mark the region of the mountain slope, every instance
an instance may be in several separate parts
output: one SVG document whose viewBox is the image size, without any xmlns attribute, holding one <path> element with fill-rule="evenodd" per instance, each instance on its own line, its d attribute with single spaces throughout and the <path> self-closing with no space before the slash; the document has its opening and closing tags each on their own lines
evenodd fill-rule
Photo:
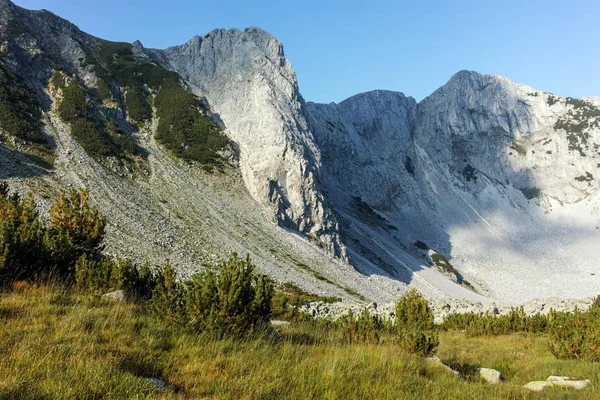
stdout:
<svg viewBox="0 0 600 400">
<path fill-rule="evenodd" d="M 598 173 L 600 150 L 600 98 L 570 99 L 541 92 L 500 77 L 461 71 L 420 104 L 398 92 L 376 91 L 360 94 L 337 104 L 304 103 L 294 73 L 279 41 L 259 28 L 218 30 L 165 50 L 146 49 L 141 43 L 114 43 L 95 38 L 47 11 L 29 11 L 0 0 L 0 80 L 9 90 L 0 91 L 0 124 L 3 142 L 0 146 L 0 177 L 22 192 L 33 191 L 45 208 L 62 188 L 87 186 L 101 211 L 108 216 L 107 252 L 158 264 L 170 259 L 184 277 L 232 252 L 249 253 L 260 268 L 280 281 L 293 281 L 312 291 L 341 296 L 350 300 L 391 301 L 408 287 L 415 287 L 430 298 L 456 297 L 474 301 L 522 302 L 537 297 L 584 297 L 596 294 L 600 277 L 595 262 L 598 257 Z"/>
</svg>

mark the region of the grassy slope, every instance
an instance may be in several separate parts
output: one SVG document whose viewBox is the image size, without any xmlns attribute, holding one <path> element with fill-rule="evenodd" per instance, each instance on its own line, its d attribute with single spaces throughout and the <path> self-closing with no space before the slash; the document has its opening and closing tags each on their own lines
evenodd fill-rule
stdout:
<svg viewBox="0 0 600 400">
<path fill-rule="evenodd" d="M 327 335 L 309 326 L 291 326 L 286 328 L 280 342 L 260 338 L 240 341 L 203 338 L 158 325 L 137 306 L 130 304 L 110 304 L 95 298 L 71 295 L 58 288 L 40 287 L 19 292 L 0 294 L 0 398 L 157 398 L 220 398 L 385 399 L 466 399 L 497 398 L 584 399 L 593 398 L 600 376 L 600 364 L 557 360 L 546 350 L 544 337 L 511 335 L 502 337 L 466 339 L 461 333 L 443 333 L 438 354 L 443 361 L 452 363 L 466 372 L 477 366 L 498 368 L 507 379 L 499 386 L 490 386 L 473 379 L 469 381 L 457 380 L 417 356 L 406 354 L 395 345 L 341 345 L 334 334 Z M 581 392 L 552 389 L 539 394 L 524 392 L 521 386 L 528 381 L 544 379 L 551 374 L 579 375 L 592 379 L 593 386 Z M 171 388 L 161 393 L 141 377 L 157 377 L 167 381 Z"/>
</svg>

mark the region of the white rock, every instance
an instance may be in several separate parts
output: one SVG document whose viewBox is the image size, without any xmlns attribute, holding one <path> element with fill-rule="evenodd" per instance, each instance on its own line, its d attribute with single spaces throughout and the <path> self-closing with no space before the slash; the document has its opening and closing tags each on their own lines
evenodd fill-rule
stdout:
<svg viewBox="0 0 600 400">
<path fill-rule="evenodd" d="M 480 377 L 488 383 L 491 384 L 497 384 L 501 382 L 501 373 L 498 371 L 494 369 L 484 368 L 478 368 L 478 372 Z"/>
</svg>

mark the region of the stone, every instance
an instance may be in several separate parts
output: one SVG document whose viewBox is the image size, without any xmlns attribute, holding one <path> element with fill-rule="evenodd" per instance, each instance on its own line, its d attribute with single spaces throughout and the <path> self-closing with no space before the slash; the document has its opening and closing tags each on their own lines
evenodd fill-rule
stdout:
<svg viewBox="0 0 600 400">
<path fill-rule="evenodd" d="M 490 384 L 497 384 L 501 382 L 501 373 L 498 371 L 494 369 L 486 368 L 478 368 L 478 372 L 480 377 L 486 382 Z"/>
<path fill-rule="evenodd" d="M 165 391 L 167 388 L 167 383 L 162 380 L 157 378 L 149 377 L 145 377 L 144 380 L 148 382 L 153 386 L 158 389 L 162 391 Z"/>
<path fill-rule="evenodd" d="M 524 385 L 523 387 L 528 390 L 537 392 L 541 391 L 547 387 L 553 386 L 550 382 L 546 381 L 533 381 Z"/>
<path fill-rule="evenodd" d="M 270 322 L 272 326 L 277 327 L 290 325 L 290 322 L 281 320 L 271 320 Z"/>
<path fill-rule="evenodd" d="M 461 379 L 461 373 L 457 371 L 444 364 L 437 356 L 431 356 L 424 359 L 427 361 L 433 363 L 439 366 L 453 375 L 457 378 Z"/>
<path fill-rule="evenodd" d="M 110 292 L 103 295 L 102 294 L 102 298 L 117 302 L 123 302 L 126 300 L 126 296 L 124 291 L 122 290 L 118 290 L 116 291 Z"/>
<path fill-rule="evenodd" d="M 591 381 L 588 379 L 581 379 L 572 377 L 558 376 L 551 376 L 546 379 L 553 386 L 574 388 L 572 389 L 580 390 L 591 384 Z"/>
</svg>

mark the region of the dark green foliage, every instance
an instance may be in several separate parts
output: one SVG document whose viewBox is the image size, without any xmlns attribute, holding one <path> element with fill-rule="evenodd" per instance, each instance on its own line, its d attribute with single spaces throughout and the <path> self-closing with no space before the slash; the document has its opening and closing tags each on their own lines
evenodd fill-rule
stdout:
<svg viewBox="0 0 600 400">
<path fill-rule="evenodd" d="M 399 333 L 399 340 L 401 345 L 409 352 L 427 355 L 432 353 L 439 343 L 437 331 L 435 331 L 433 314 L 426 299 L 418 292 L 414 289 L 412 289 L 399 299 L 395 307 L 395 326 Z"/>
<path fill-rule="evenodd" d="M 219 336 L 231 335 L 240 336 L 267 328 L 271 317 L 271 302 L 273 294 L 273 283 L 267 276 L 254 274 L 254 266 L 248 257 L 241 259 L 234 254 L 229 260 L 221 265 L 218 272 L 208 271 L 193 276 L 190 282 L 184 284 L 177 281 L 174 269 L 168 264 L 157 278 L 155 289 L 152 293 L 151 308 L 154 314 L 166 324 L 178 324 L 191 329 L 196 332 Z"/>
<path fill-rule="evenodd" d="M 45 144 L 48 142 L 41 132 L 40 113 L 40 107 L 35 90 L 26 85 L 22 78 L 8 69 L 0 61 L 0 127 L 9 134 L 18 138 L 35 143 L 40 143 Z"/>
<path fill-rule="evenodd" d="M 131 120 L 135 122 L 136 124 L 140 124 L 148 120 L 150 116 L 149 108 L 146 102 L 146 95 L 142 89 L 138 86 L 129 89 L 128 90 L 125 96 L 125 101 L 127 109 L 128 114 Z"/>
<path fill-rule="evenodd" d="M 46 261 L 49 254 L 48 249 L 43 245 L 47 231 L 40 221 L 32 194 L 24 199 L 17 194 L 8 195 L 6 184 L 3 183 L 0 198 L 0 285 L 10 280 L 28 278 L 44 267 L 48 267 Z"/>
<path fill-rule="evenodd" d="M 147 264 L 139 267 L 129 260 L 114 260 L 107 257 L 97 261 L 86 255 L 84 255 L 77 260 L 75 267 L 75 281 L 76 289 L 85 292 L 99 293 L 100 294 L 117 290 L 124 290 L 130 297 L 143 298 L 148 298 L 154 289 L 156 282 Z"/>
<path fill-rule="evenodd" d="M 8 32 L 13 36 L 19 36 L 29 31 L 28 30 L 27 28 L 20 20 L 16 19 L 9 19 L 6 27 Z"/>
<path fill-rule="evenodd" d="M 273 294 L 273 285 L 271 279 L 264 275 L 255 275 L 254 267 L 248 256 L 244 259 L 240 259 L 234 254 L 229 260 L 221 265 L 218 273 L 207 271 L 194 277 L 185 291 L 186 319 L 195 331 L 223 335 L 228 334 L 241 335 L 268 327 L 271 316 L 271 301 Z"/>
<path fill-rule="evenodd" d="M 480 336 L 493 336 L 519 332 L 534 333 L 545 333 L 548 325 L 547 316 L 540 314 L 536 314 L 528 317 L 521 306 L 520 308 L 511 308 L 508 314 L 495 316 L 488 313 L 484 314 L 476 314 L 472 313 L 460 314 L 452 314 L 446 317 L 442 326 L 444 329 L 457 330 L 464 330 L 467 336 L 471 337 Z"/>
<path fill-rule="evenodd" d="M 439 344 L 439 337 L 436 331 L 422 331 L 417 329 L 401 330 L 400 341 L 401 346 L 410 353 L 420 354 L 426 356 L 433 354 L 436 348 Z"/>
<path fill-rule="evenodd" d="M 87 153 L 97 160 L 101 160 L 105 157 L 111 156 L 123 158 L 133 155 L 142 155 L 142 151 L 136 143 L 122 131 L 114 121 L 104 122 L 94 113 L 87 100 L 86 91 L 77 82 L 71 81 L 63 90 L 63 98 L 58 107 L 59 116 L 66 122 L 70 124 L 72 136 L 76 139 Z"/>
<path fill-rule="evenodd" d="M 380 341 L 380 335 L 385 325 L 381 317 L 377 315 L 371 315 L 368 309 L 363 309 L 361 313 L 355 316 L 351 309 L 346 316 L 341 317 L 337 324 L 342 329 L 344 341 L 347 343 L 365 343 L 378 344 Z"/>
<path fill-rule="evenodd" d="M 551 352 L 558 358 L 565 358 L 582 359 L 592 361 L 600 361 L 600 295 L 594 301 L 590 308 L 586 312 L 582 312 L 576 309 L 573 313 L 562 313 L 552 312 L 548 314 L 548 324 L 549 346 Z"/>
<path fill-rule="evenodd" d="M 419 292 L 414 289 L 411 289 L 397 301 L 395 308 L 395 320 L 396 324 L 399 329 L 408 329 L 431 330 L 434 326 L 434 319 L 432 310 L 430 309 L 427 301 Z"/>
<path fill-rule="evenodd" d="M 50 211 L 51 225 L 49 231 L 49 245 L 57 264 L 65 271 L 70 271 L 81 255 L 88 254 L 94 254 L 101 250 L 101 244 L 105 233 L 106 220 L 95 207 L 89 206 L 89 193 L 84 190 L 77 191 L 72 189 L 68 197 L 64 192 L 60 193 L 58 198 Z"/>
<path fill-rule="evenodd" d="M 159 91 L 154 102 L 157 111 L 157 115 L 160 119 L 155 138 L 177 156 L 183 159 L 197 161 L 208 166 L 219 166 L 223 164 L 223 159 L 216 153 L 228 143 L 227 139 L 213 123 L 202 114 L 203 104 L 198 98 L 186 90 L 178 82 L 166 82 Z"/>
<path fill-rule="evenodd" d="M 105 124 L 105 128 L 114 143 L 127 154 L 137 156 L 143 156 L 144 154 L 142 150 L 133 139 L 126 134 L 114 121 L 110 121 Z"/>
<path fill-rule="evenodd" d="M 558 98 L 552 95 L 549 95 L 547 99 L 547 103 L 550 107 L 551 106 L 558 102 Z"/>
<path fill-rule="evenodd" d="M 185 313 L 184 302 L 184 287 L 177 281 L 176 272 L 168 262 L 156 279 L 156 285 L 152 293 L 150 308 L 157 319 L 166 324 L 172 324 L 181 322 Z"/>
<path fill-rule="evenodd" d="M 51 223 L 49 227 L 41 222 L 32 196 L 23 199 L 16 194 L 9 195 L 5 185 L 1 185 L 0 192 L 0 279 L 3 283 L 17 279 L 29 279 L 36 275 L 44 275 L 56 273 L 63 277 L 69 278 L 76 260 L 84 254 L 93 254 L 99 250 L 103 238 L 105 221 L 95 208 L 89 207 L 87 191 L 72 191 L 70 198 L 61 193 L 51 210 Z"/>
<path fill-rule="evenodd" d="M 112 99 L 112 92 L 111 90 L 104 79 L 98 79 L 97 84 L 97 93 L 98 97 L 102 100 L 108 100 Z"/>
<path fill-rule="evenodd" d="M 530 187 L 528 188 L 524 188 L 518 189 L 522 192 L 526 199 L 530 200 L 535 198 L 539 198 L 541 194 L 541 190 L 539 188 L 535 187 Z"/>
</svg>

